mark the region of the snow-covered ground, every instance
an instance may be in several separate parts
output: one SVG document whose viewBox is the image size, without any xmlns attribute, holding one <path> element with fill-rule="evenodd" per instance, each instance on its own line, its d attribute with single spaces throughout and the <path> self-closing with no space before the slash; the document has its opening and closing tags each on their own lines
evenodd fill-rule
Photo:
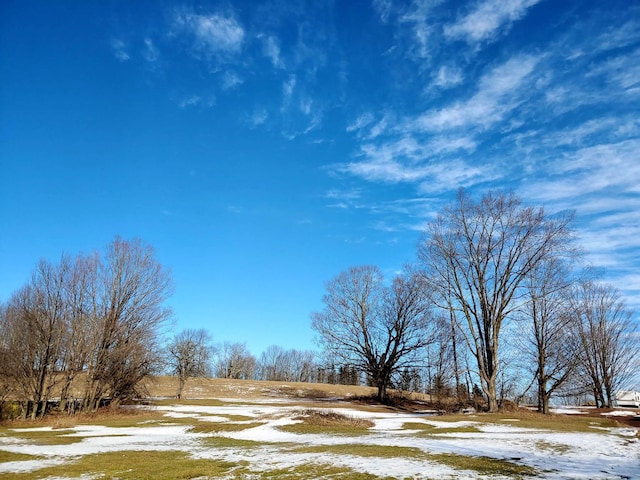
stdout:
<svg viewBox="0 0 640 480">
<path fill-rule="evenodd" d="M 43 459 L 0 463 L 0 473 L 34 471 L 45 466 L 63 464 L 83 455 L 112 451 L 135 450 L 184 451 L 196 458 L 208 458 L 236 462 L 248 462 L 252 470 L 265 472 L 305 464 L 328 464 L 347 467 L 360 472 L 402 478 L 489 478 L 472 471 L 461 471 L 435 462 L 407 457 L 380 458 L 328 453 L 297 452 L 291 446 L 327 446 L 343 444 L 354 444 L 417 448 L 427 453 L 450 453 L 468 456 L 483 456 L 507 460 L 536 468 L 545 478 L 566 479 L 627 479 L 640 478 L 640 442 L 634 428 L 594 429 L 594 433 L 563 433 L 519 427 L 516 418 L 511 425 L 485 423 L 479 417 L 469 416 L 468 420 L 457 422 L 443 421 L 427 414 L 388 413 L 336 408 L 331 410 L 354 417 L 366 418 L 374 422 L 369 434 L 360 436 L 297 434 L 284 431 L 277 427 L 298 422 L 299 408 L 275 405 L 234 403 L 221 406 L 170 406 L 157 408 L 165 413 L 166 422 L 125 428 L 81 425 L 74 427 L 68 435 L 82 437 L 82 441 L 68 445 L 35 445 L 11 435 L 0 436 L 0 450 L 42 456 Z M 209 422 L 262 423 L 239 431 L 228 431 L 212 434 L 190 432 L 188 425 L 172 424 L 170 420 L 187 417 Z M 201 438 L 212 435 L 264 443 L 260 447 L 248 449 L 236 447 L 208 448 Z M 417 431 L 402 428 L 407 423 L 423 423 L 436 427 L 431 436 L 417 435 Z M 450 432 L 453 428 L 475 426 L 476 432 Z M 232 421 L 237 415 L 252 419 Z M 437 428 L 447 428 L 441 433 L 437 433 Z"/>
</svg>

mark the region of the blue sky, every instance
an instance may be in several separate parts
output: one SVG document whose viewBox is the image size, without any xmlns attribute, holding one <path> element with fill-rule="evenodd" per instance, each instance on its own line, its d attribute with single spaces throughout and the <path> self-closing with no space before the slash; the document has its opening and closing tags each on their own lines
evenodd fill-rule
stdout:
<svg viewBox="0 0 640 480">
<path fill-rule="evenodd" d="M 630 307 L 640 308 L 640 5 L 634 1 L 523 0 L 433 1 L 347 1 L 101 2 L 9 0 L 0 4 L 0 300 L 5 300 L 28 279 L 38 259 L 101 249 L 116 235 L 141 238 L 156 247 L 159 260 L 172 270 L 177 289 L 169 304 L 175 309 L 176 328 L 208 328 L 216 341 L 245 341 L 256 356 L 271 343 L 288 348 L 313 348 L 309 314 L 321 308 L 325 282 L 351 265 L 376 264 L 390 277 L 414 258 L 420 230 L 462 186 L 479 195 L 490 189 L 513 189 L 528 203 L 543 205 L 549 212 L 575 208 L 577 230 L 591 262 L 606 269 L 607 279 L 622 290 Z"/>
</svg>

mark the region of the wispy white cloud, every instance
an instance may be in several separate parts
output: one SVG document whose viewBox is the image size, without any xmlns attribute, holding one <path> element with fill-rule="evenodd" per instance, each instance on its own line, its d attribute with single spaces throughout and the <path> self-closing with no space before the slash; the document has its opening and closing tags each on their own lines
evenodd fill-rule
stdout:
<svg viewBox="0 0 640 480">
<path fill-rule="evenodd" d="M 237 86 L 242 84 L 243 80 L 236 72 L 228 70 L 223 73 L 222 78 L 222 87 L 224 91 L 230 90 Z"/>
<path fill-rule="evenodd" d="M 123 40 L 117 39 L 112 39 L 111 42 L 111 46 L 113 53 L 117 60 L 121 62 L 129 61 L 131 57 L 129 53 L 127 44 Z"/>
<path fill-rule="evenodd" d="M 287 79 L 282 86 L 283 104 L 283 108 L 290 104 L 297 83 L 297 79 L 296 75 L 291 74 Z"/>
<path fill-rule="evenodd" d="M 640 39 L 640 7 L 636 6 L 624 17 L 617 14 L 613 16 L 605 14 L 604 18 L 599 15 L 595 18 L 581 19 L 569 28 L 561 39 L 557 50 L 567 59 L 572 61 L 585 57 L 592 57 L 601 53 L 624 48 L 636 44 Z M 602 24 L 606 26 L 603 31 Z"/>
<path fill-rule="evenodd" d="M 282 84 L 282 100 L 280 108 L 280 114 L 282 122 L 282 134 L 285 138 L 292 139 L 301 135 L 305 135 L 316 129 L 321 125 L 323 114 L 323 110 L 314 97 L 308 94 L 304 85 L 299 85 L 298 77 L 292 73 Z"/>
<path fill-rule="evenodd" d="M 429 149 L 435 154 L 448 153 L 463 150 L 470 153 L 476 149 L 477 143 L 473 137 L 464 134 L 460 136 L 454 135 L 439 135 L 429 140 Z"/>
<path fill-rule="evenodd" d="M 546 170 L 545 174 L 531 179 L 520 188 L 520 193 L 530 201 L 544 204 L 552 210 L 573 209 L 577 212 L 580 227 L 579 242 L 584 249 L 589 262 L 608 270 L 608 277 L 614 280 L 635 273 L 640 251 L 640 164 L 637 160 L 637 153 L 640 148 L 640 139 L 634 138 L 614 143 L 598 143 L 568 152 L 543 166 Z M 588 122 L 584 125 L 577 127 L 577 131 L 596 132 L 604 126 Z M 640 289 L 640 281 L 634 285 L 618 284 L 626 290 Z"/>
<path fill-rule="evenodd" d="M 376 122 L 366 126 L 366 133 L 363 127 L 363 132 L 360 136 L 368 140 L 372 140 L 383 135 L 384 135 L 394 128 L 395 128 L 397 121 L 396 115 L 390 112 L 385 112 L 380 120 Z"/>
<path fill-rule="evenodd" d="M 418 191 L 423 194 L 425 193 L 430 194 L 470 187 L 479 183 L 486 182 L 500 178 L 502 174 L 496 172 L 497 168 L 493 165 L 489 164 L 483 165 L 479 163 L 471 163 L 461 159 L 453 159 L 449 161 L 435 162 L 431 164 L 430 172 L 430 176 L 427 180 L 420 183 Z"/>
<path fill-rule="evenodd" d="M 465 186 L 480 181 L 485 181 L 496 177 L 489 167 L 477 167 L 455 157 L 437 158 L 440 153 L 473 148 L 473 141 L 461 137 L 448 141 L 439 139 L 434 142 L 426 141 L 422 143 L 411 137 L 403 137 L 397 140 L 382 142 L 378 144 L 368 143 L 361 147 L 362 160 L 336 166 L 338 171 L 360 177 L 369 181 L 389 183 L 420 183 L 420 190 L 424 192 L 438 191 Z"/>
<path fill-rule="evenodd" d="M 409 8 L 403 11 L 398 12 L 398 21 L 401 26 L 409 25 L 412 36 L 412 41 L 409 48 L 410 55 L 421 59 L 430 57 L 437 44 L 437 40 L 433 37 L 438 33 L 438 25 L 432 18 L 431 13 L 435 7 L 442 3 L 442 0 L 420 0 L 411 3 Z"/>
<path fill-rule="evenodd" d="M 601 63 L 588 72 L 587 76 L 604 76 L 611 85 L 628 92 L 631 91 L 636 94 L 640 94 L 640 49 L 637 49 L 627 54 L 620 55 Z"/>
<path fill-rule="evenodd" d="M 365 112 L 357 117 L 353 122 L 346 126 L 346 132 L 351 132 L 358 131 L 367 126 L 371 124 L 375 119 L 374 115 L 370 112 Z"/>
<path fill-rule="evenodd" d="M 527 56 L 517 56 L 498 66 L 482 77 L 479 82 L 477 91 L 469 100 L 457 102 L 450 106 L 435 110 L 431 110 L 419 116 L 415 121 L 411 119 L 411 124 L 424 131 L 439 131 L 470 126 L 480 126 L 487 127 L 504 119 L 506 114 L 515 108 L 522 101 L 522 97 L 525 93 L 525 82 L 527 78 L 533 71 L 538 61 L 537 57 Z"/>
<path fill-rule="evenodd" d="M 507 131 L 520 125 L 507 117 L 528 97 L 531 84 L 536 78 L 531 75 L 539 61 L 537 57 L 522 55 L 512 58 L 496 66 L 480 77 L 475 90 L 468 99 L 436 109 L 430 109 L 416 116 L 396 119 L 394 114 L 388 113 L 376 123 L 372 114 L 361 115 L 349 126 L 349 130 L 357 133 L 362 142 L 357 160 L 338 166 L 336 170 L 374 182 L 397 183 L 414 183 L 421 193 L 439 192 L 496 180 L 505 174 L 494 162 L 483 165 L 468 156 L 478 148 L 479 139 L 487 129 L 500 125 Z"/>
<path fill-rule="evenodd" d="M 507 30 L 511 27 L 512 23 L 523 17 L 526 13 L 527 9 L 541 1 L 539 0 L 482 0 L 476 4 L 474 9 L 458 20 L 455 23 L 444 26 L 444 33 L 446 37 L 465 40 L 469 43 L 477 43 L 493 38 L 502 30 Z"/>
<path fill-rule="evenodd" d="M 632 9 L 629 15 L 616 17 L 623 22 L 621 25 L 612 26 L 603 33 L 597 36 L 594 42 L 594 47 L 599 51 L 607 51 L 621 48 L 633 45 L 640 40 L 640 6 L 636 5 Z"/>
<path fill-rule="evenodd" d="M 241 51 L 245 37 L 245 31 L 241 24 L 231 15 L 225 15 L 220 13 L 204 14 L 198 14 L 188 10 L 175 12 L 173 20 L 173 29 L 177 32 L 188 34 L 193 39 L 193 48 L 197 51 L 206 55 L 231 54 L 236 54 Z"/>
<path fill-rule="evenodd" d="M 263 125 L 268 121 L 269 115 L 266 109 L 261 108 L 255 110 L 249 115 L 248 120 L 249 125 L 253 128 Z"/>
<path fill-rule="evenodd" d="M 269 58 L 274 68 L 280 69 L 284 69 L 285 65 L 281 55 L 280 45 L 275 37 L 270 35 L 259 34 L 258 37 L 262 42 L 263 52 L 266 57 Z"/>
<path fill-rule="evenodd" d="M 325 194 L 325 198 L 331 201 L 331 203 L 327 204 L 327 207 L 332 208 L 346 209 L 356 207 L 362 196 L 362 191 L 359 189 L 342 190 L 332 189 Z"/>
<path fill-rule="evenodd" d="M 184 109 L 191 107 L 200 107 L 209 108 L 215 106 L 215 97 L 211 96 L 203 97 L 199 95 L 191 95 L 183 98 L 177 102 L 179 108 Z"/>
<path fill-rule="evenodd" d="M 389 19 L 393 8 L 393 4 L 392 0 L 373 0 L 372 5 L 374 9 L 378 14 L 381 21 L 386 23 Z"/>
<path fill-rule="evenodd" d="M 148 37 L 144 39 L 144 46 L 142 54 L 145 60 L 150 63 L 154 63 L 158 61 L 160 54 L 159 50 L 155 45 L 152 39 Z"/>
<path fill-rule="evenodd" d="M 443 89 L 448 89 L 456 86 L 461 84 L 464 80 L 462 70 L 458 68 L 442 65 L 433 76 L 432 85 L 438 88 Z"/>
</svg>

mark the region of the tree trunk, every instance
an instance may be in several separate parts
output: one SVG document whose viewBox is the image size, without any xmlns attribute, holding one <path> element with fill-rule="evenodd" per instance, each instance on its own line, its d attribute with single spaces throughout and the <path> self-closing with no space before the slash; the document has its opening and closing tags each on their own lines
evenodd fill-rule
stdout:
<svg viewBox="0 0 640 480">
<path fill-rule="evenodd" d="M 488 405 L 488 412 L 493 413 L 498 412 L 499 408 L 495 383 L 494 381 L 492 386 L 489 387 L 487 395 Z"/>
<path fill-rule="evenodd" d="M 549 402 L 549 397 L 547 394 L 547 383 L 545 369 L 544 357 L 544 353 L 542 350 L 539 352 L 538 363 L 538 369 L 537 373 L 538 377 L 538 406 L 537 411 L 544 414 L 548 414 Z"/>
<path fill-rule="evenodd" d="M 182 397 L 183 388 L 184 388 L 186 382 L 186 378 L 179 376 L 178 383 L 178 388 L 176 393 L 176 397 L 177 399 L 181 399 Z"/>
<path fill-rule="evenodd" d="M 382 381 L 379 381 L 377 387 L 378 390 L 377 395 L 378 401 L 383 404 L 387 402 L 388 398 L 386 382 Z"/>
<path fill-rule="evenodd" d="M 455 325 L 455 320 L 453 315 L 453 311 L 450 307 L 450 314 L 452 342 L 452 350 L 454 366 L 454 370 L 456 390 L 456 398 L 459 403 L 463 402 L 462 401 L 460 389 L 461 384 L 460 379 L 458 362 L 457 353 L 457 347 Z"/>
</svg>

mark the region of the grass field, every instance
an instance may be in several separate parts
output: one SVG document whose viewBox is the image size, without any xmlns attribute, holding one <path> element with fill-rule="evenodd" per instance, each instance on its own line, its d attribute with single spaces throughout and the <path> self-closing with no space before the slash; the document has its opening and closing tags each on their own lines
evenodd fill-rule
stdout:
<svg viewBox="0 0 640 480">
<path fill-rule="evenodd" d="M 0 427 L 0 479 L 193 479 L 244 478 L 325 479 L 556 478 L 587 478 L 618 479 L 640 478 L 640 440 L 637 429 L 621 424 L 612 417 L 594 414 L 542 416 L 526 410 L 497 414 L 439 415 L 428 407 L 428 398 L 414 395 L 415 402 L 394 408 L 361 401 L 373 391 L 367 387 L 203 379 L 190 379 L 181 402 L 169 397 L 175 392 L 175 379 L 162 376 L 147 386 L 155 401 L 145 406 L 129 406 L 117 412 L 106 410 L 94 415 L 50 416 L 39 422 L 11 422 Z"/>
</svg>

